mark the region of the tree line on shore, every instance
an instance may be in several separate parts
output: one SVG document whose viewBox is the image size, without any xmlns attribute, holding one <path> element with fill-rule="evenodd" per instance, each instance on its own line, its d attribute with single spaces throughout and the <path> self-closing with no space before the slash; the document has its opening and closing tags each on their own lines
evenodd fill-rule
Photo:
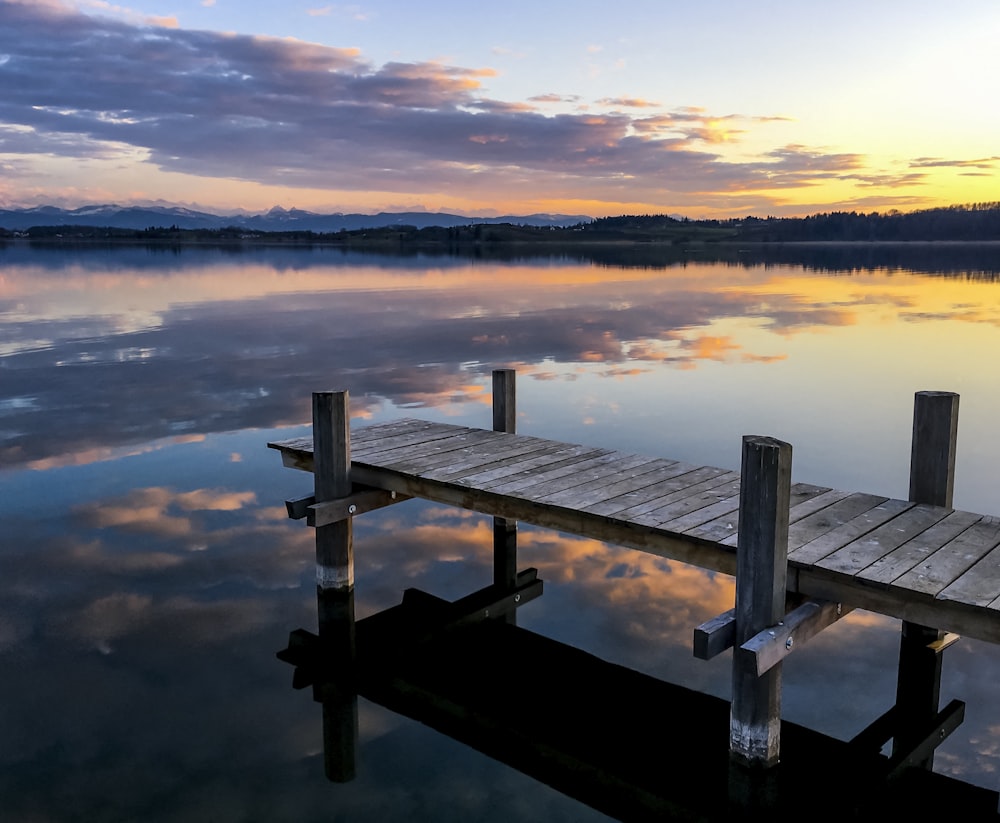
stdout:
<svg viewBox="0 0 1000 823">
<path fill-rule="evenodd" d="M 416 246 L 459 247 L 474 244 L 517 243 L 569 244 L 634 242 L 679 244 L 723 242 L 750 243 L 835 242 L 1000 241 L 1000 201 L 943 207 L 909 212 L 832 212 L 800 217 L 753 217 L 696 220 L 666 215 L 625 215 L 601 218 L 565 228 L 559 227 L 472 223 L 466 226 L 417 228 L 413 226 L 396 226 L 325 233 L 309 231 L 251 231 L 238 227 L 218 229 L 187 229 L 153 226 L 140 230 L 110 227 L 71 226 L 37 226 L 17 233 L 0 228 L 0 240 L 22 237 L 38 241 L 75 241 L 205 243 L 246 243 L 251 242 L 325 244 L 352 247 L 399 247 Z"/>
</svg>

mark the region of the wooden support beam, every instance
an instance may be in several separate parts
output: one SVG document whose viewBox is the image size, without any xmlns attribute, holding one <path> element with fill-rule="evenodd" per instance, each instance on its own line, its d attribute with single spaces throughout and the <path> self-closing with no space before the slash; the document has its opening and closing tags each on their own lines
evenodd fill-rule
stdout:
<svg viewBox="0 0 1000 823">
<path fill-rule="evenodd" d="M 348 497 L 317 504 L 315 496 L 311 495 L 285 501 L 288 517 L 294 520 L 307 519 L 307 525 L 319 527 L 407 500 L 412 499 L 409 495 L 354 483 L 352 492 Z"/>
<path fill-rule="evenodd" d="M 318 504 L 350 496 L 352 489 L 351 474 L 349 393 L 345 391 L 333 392 L 317 392 L 313 394 L 314 495 Z M 351 589 L 354 583 L 353 542 L 353 521 L 349 518 L 316 528 L 315 534 L 317 586 L 321 589 Z"/>
<path fill-rule="evenodd" d="M 911 448 L 909 498 L 912 502 L 952 508 L 953 500 L 959 405 L 959 395 L 951 392 L 922 391 L 915 394 Z M 942 658 L 938 650 L 947 647 L 945 632 L 929 626 L 903 621 L 901 629 L 896 705 L 902 720 L 899 725 L 901 732 L 894 739 L 893 753 L 914 749 L 914 740 L 905 730 L 918 728 L 937 714 L 939 704 Z M 933 766 L 933 749 L 921 765 L 929 771 Z"/>
<path fill-rule="evenodd" d="M 767 628 L 742 644 L 741 648 L 754 656 L 757 675 L 762 675 L 778 664 L 794 651 L 802 648 L 807 641 L 851 611 L 852 607 L 845 607 L 840 603 L 813 600 L 804 603 L 786 615 L 778 625 Z"/>
<path fill-rule="evenodd" d="M 781 666 L 777 665 L 758 678 L 754 655 L 739 647 L 759 632 L 778 623 L 784 615 L 792 449 L 790 444 L 768 437 L 750 435 L 743 438 L 736 587 L 736 634 L 733 661 L 733 681 L 730 723 L 730 755 L 740 765 L 770 767 L 778 762 L 780 750 L 780 706 Z"/>
<path fill-rule="evenodd" d="M 693 652 L 696 659 L 709 660 L 734 646 L 736 634 L 735 630 L 736 616 L 734 608 L 707 621 L 694 629 L 693 640 Z M 805 602 L 803 596 L 795 592 L 786 592 L 785 611 L 786 616 Z"/>
<path fill-rule="evenodd" d="M 709 660 L 735 645 L 736 629 L 736 612 L 734 608 L 707 621 L 694 629 L 693 643 L 694 657 L 703 660 Z"/>
<path fill-rule="evenodd" d="M 315 504 L 316 500 L 315 495 L 309 495 L 300 498 L 285 500 L 287 514 L 290 519 L 297 520 L 306 518 L 309 513 L 309 507 Z"/>
<path fill-rule="evenodd" d="M 914 730 L 910 730 L 908 737 L 908 747 L 897 752 L 895 745 L 889 764 L 888 777 L 893 778 L 903 773 L 908 768 L 925 768 L 925 763 L 932 762 L 934 750 L 964 721 L 965 711 L 965 702 L 953 699 L 942 711 L 937 713 L 926 723 Z M 894 739 L 894 744 L 899 738 L 898 734 Z M 901 720 L 897 714 L 897 724 Z"/>
<path fill-rule="evenodd" d="M 449 602 L 417 589 L 409 589 L 404 592 L 403 604 L 412 607 L 423 607 L 431 617 L 425 631 L 426 636 L 449 628 L 490 619 L 502 619 L 521 606 L 543 594 L 543 581 L 537 578 L 537 569 L 531 568 L 518 573 L 513 588 L 501 588 L 494 585 L 483 588 L 453 602 Z"/>
<path fill-rule="evenodd" d="M 356 485 L 354 491 L 347 497 L 342 499 L 313 504 L 308 507 L 307 516 L 308 525 L 320 527 L 368 512 L 411 499 L 411 497 L 397 492 Z"/>
</svg>

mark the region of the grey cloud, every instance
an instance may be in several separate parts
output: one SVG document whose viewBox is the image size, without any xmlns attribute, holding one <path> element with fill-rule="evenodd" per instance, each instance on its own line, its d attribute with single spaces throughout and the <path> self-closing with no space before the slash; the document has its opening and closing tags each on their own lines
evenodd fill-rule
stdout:
<svg viewBox="0 0 1000 823">
<path fill-rule="evenodd" d="M 685 108 L 658 119 L 619 113 L 600 115 L 579 113 L 545 116 L 528 105 L 492 100 L 482 95 L 482 84 L 493 72 L 433 63 L 390 63 L 374 68 L 356 51 L 284 39 L 132 25 L 44 5 L 0 4 L 0 53 L 9 56 L 0 66 L 1 149 L 11 154 L 42 152 L 74 156 L 102 156 L 130 146 L 148 153 L 150 161 L 167 170 L 299 186 L 331 185 L 339 189 L 405 191 L 431 186 L 439 190 L 486 179 L 498 191 L 538 185 L 541 173 L 551 196 L 614 194 L 628 188 L 630 195 L 801 185 L 861 166 L 860 157 L 778 149 L 770 162 L 734 165 L 696 147 L 693 141 L 714 141 L 718 123 L 734 120 L 728 134 L 739 133 L 735 123 L 754 119 L 737 116 L 714 117 L 699 109 Z M 570 96 L 540 95 L 531 102 L 574 101 Z M 634 108 L 646 102 L 622 98 L 617 104 Z"/>
</svg>

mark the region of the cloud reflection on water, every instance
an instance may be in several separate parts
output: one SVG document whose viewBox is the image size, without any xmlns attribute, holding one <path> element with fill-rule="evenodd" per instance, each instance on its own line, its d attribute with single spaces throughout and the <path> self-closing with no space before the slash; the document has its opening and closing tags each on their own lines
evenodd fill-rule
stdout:
<svg viewBox="0 0 1000 823">
<path fill-rule="evenodd" d="M 313 254 L 297 267 L 211 263 L 192 272 L 169 264 L 115 280 L 103 314 L 72 297 L 92 292 L 101 265 L 6 266 L 1 295 L 31 319 L 3 331 L 14 352 L 0 358 L 0 535 L 0 657 L 8 674 L 0 684 L 0 719 L 10 744 L 0 756 L 0 796 L 16 799 L 15 812 L 56 815 L 67 803 L 88 819 L 245 817 L 265 808 L 270 819 L 318 817 L 334 807 L 394 820 L 443 803 L 442 775 L 418 786 L 373 767 L 339 796 L 327 791 L 316 758 L 322 744 L 316 707 L 288 687 L 288 672 L 272 658 L 292 628 L 315 625 L 312 532 L 285 519 L 282 497 L 306 493 L 309 477 L 284 470 L 264 444 L 276 428 L 306 423 L 311 390 L 346 385 L 355 417 L 381 418 L 406 405 L 435 420 L 450 415 L 488 425 L 488 375 L 492 366 L 517 365 L 525 427 L 573 440 L 588 419 L 600 424 L 601 442 L 625 449 L 637 438 L 664 450 L 730 435 L 708 412 L 715 406 L 739 407 L 741 426 L 768 422 L 775 403 L 809 411 L 781 422 L 808 428 L 837 463 L 854 464 L 830 432 L 843 427 L 856 448 L 860 426 L 827 401 L 826 383 L 852 387 L 865 426 L 882 396 L 865 393 L 877 381 L 897 392 L 912 371 L 922 380 L 944 373 L 968 381 L 949 354 L 1000 326 L 996 284 L 895 276 L 820 277 L 795 269 L 709 265 L 620 271 L 559 263 L 337 266 Z M 730 578 L 558 533 L 522 528 L 520 565 L 536 565 L 546 582 L 546 595 L 521 611 L 520 624 L 636 668 L 718 694 L 728 694 L 727 661 L 693 662 L 689 652 L 691 628 L 733 605 Z M 454 599 L 490 581 L 491 531 L 487 519 L 412 501 L 363 517 L 355 524 L 359 617 L 393 605 L 408 585 Z M 893 699 L 897 627 L 885 618 L 857 613 L 811 641 L 786 667 L 786 716 L 843 737 L 855 732 L 887 708 Z M 996 648 L 965 641 L 947 653 L 945 693 L 968 701 L 968 720 L 939 753 L 939 768 L 989 786 L 999 761 L 993 685 L 1000 676 Z M 493 803 L 496 785 L 516 785 L 544 809 L 554 801 L 413 726 L 364 710 L 365 741 L 400 759 L 396 741 L 415 741 L 441 757 L 443 774 Z M 912 362 L 891 355 L 928 337 L 906 336 L 927 328 L 949 330 L 938 343 L 943 371 L 923 349 Z M 990 399 L 963 395 L 963 432 L 988 431 L 975 417 Z M 883 462 L 878 444 L 860 446 L 871 463 Z M 50 346 L 18 348 L 19 340 L 44 338 Z M 121 319 L 157 318 L 139 329 Z M 551 390 L 556 413 L 539 408 Z"/>
</svg>

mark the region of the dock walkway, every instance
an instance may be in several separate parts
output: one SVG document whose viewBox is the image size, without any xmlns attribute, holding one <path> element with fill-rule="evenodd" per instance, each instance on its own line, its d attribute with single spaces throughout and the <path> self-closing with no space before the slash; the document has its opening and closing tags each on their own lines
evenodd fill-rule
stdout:
<svg viewBox="0 0 1000 823">
<path fill-rule="evenodd" d="M 739 528 L 740 472 L 528 436 L 408 419 L 352 429 L 350 436 L 350 475 L 353 483 L 584 536 L 734 575 Z M 1000 518 L 870 494 L 793 483 L 789 508 L 787 591 L 810 598 L 820 598 L 989 641 L 1000 642 Z M 285 466 L 313 471 L 313 443 L 311 437 L 267 444 L 281 452 Z"/>
</svg>

